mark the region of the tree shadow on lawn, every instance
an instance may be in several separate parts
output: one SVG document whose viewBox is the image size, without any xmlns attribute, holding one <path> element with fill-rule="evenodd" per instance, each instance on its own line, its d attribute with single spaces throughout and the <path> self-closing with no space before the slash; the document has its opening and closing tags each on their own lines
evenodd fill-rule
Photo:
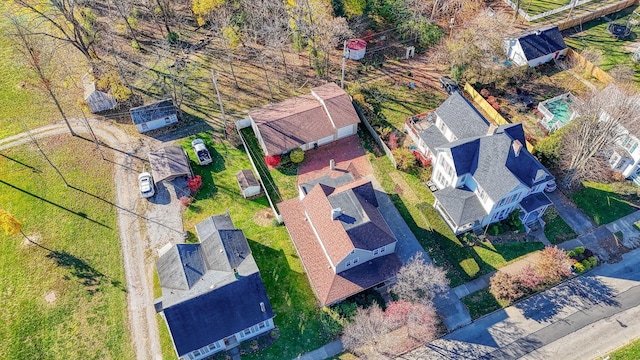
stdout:
<svg viewBox="0 0 640 360">
<path fill-rule="evenodd" d="M 620 304 L 613 298 L 615 295 L 614 290 L 607 285 L 595 276 L 579 276 L 513 305 L 522 311 L 524 317 L 539 322 L 553 321 L 553 318 L 564 310 L 570 308 L 584 309 L 599 303 L 611 306 L 617 306 Z"/>
<path fill-rule="evenodd" d="M 608 191 L 589 186 L 586 186 L 571 195 L 571 199 L 576 205 L 582 211 L 597 225 L 607 224 L 632 213 L 640 207 L 640 202 L 637 196 L 631 195 L 626 196 L 612 191 Z"/>
</svg>

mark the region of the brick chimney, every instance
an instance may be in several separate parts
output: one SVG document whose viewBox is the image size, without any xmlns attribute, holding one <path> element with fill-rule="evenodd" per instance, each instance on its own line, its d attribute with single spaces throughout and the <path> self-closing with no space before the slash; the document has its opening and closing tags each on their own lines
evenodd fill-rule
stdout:
<svg viewBox="0 0 640 360">
<path fill-rule="evenodd" d="M 491 124 L 490 125 L 487 131 L 487 135 L 493 135 L 497 129 L 497 125 Z"/>
<path fill-rule="evenodd" d="M 516 157 L 520 155 L 519 154 L 523 146 L 523 144 L 517 139 L 513 141 L 512 146 Z"/>
</svg>

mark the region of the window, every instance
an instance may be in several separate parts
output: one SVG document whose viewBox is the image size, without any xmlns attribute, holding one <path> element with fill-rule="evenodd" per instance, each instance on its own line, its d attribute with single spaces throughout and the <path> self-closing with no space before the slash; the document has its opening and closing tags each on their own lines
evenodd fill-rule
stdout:
<svg viewBox="0 0 640 360">
<path fill-rule="evenodd" d="M 485 191 L 478 186 L 477 190 L 478 192 L 478 196 L 482 202 L 486 202 L 488 196 L 487 195 Z"/>
<path fill-rule="evenodd" d="M 220 346 L 219 342 L 215 342 L 209 345 L 208 346 L 209 351 L 214 351 L 219 348 L 220 348 Z"/>
<path fill-rule="evenodd" d="M 380 253 L 386 252 L 385 251 L 385 247 L 381 247 L 383 248 L 380 248 Z"/>
<path fill-rule="evenodd" d="M 346 263 L 346 267 L 350 267 L 351 265 L 351 261 L 349 261 Z"/>
<path fill-rule="evenodd" d="M 378 254 L 379 253 L 379 249 L 375 249 L 373 253 L 374 256 Z"/>
<path fill-rule="evenodd" d="M 251 334 L 252 330 L 251 332 L 251 328 L 248 328 L 243 331 L 243 335 L 246 336 L 250 334 Z"/>
<path fill-rule="evenodd" d="M 260 329 L 264 329 L 266 326 L 265 322 L 262 322 L 258 324 L 258 328 Z"/>
<path fill-rule="evenodd" d="M 353 263 L 354 265 L 358 263 L 359 262 L 359 258 L 358 257 L 354 259 L 353 258 Z"/>
</svg>

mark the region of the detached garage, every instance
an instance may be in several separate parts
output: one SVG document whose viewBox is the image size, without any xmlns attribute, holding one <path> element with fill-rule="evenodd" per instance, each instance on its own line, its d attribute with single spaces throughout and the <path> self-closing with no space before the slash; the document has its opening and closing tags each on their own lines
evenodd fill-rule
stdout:
<svg viewBox="0 0 640 360">
<path fill-rule="evenodd" d="M 182 176 L 187 177 L 193 176 L 188 157 L 187 156 L 183 148 L 179 146 L 167 146 L 156 151 L 148 153 L 149 161 L 152 171 L 152 175 L 155 183 L 174 179 Z"/>
<path fill-rule="evenodd" d="M 169 99 L 130 109 L 130 113 L 133 123 L 136 127 L 139 133 L 143 133 L 170 125 L 178 122 L 178 116 L 176 107 L 174 105 L 172 100 Z"/>
</svg>

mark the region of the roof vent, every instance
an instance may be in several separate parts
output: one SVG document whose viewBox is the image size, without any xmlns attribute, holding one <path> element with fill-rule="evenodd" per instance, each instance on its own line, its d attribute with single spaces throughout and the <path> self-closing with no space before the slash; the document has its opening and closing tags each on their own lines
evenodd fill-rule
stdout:
<svg viewBox="0 0 640 360">
<path fill-rule="evenodd" d="M 512 146 L 516 157 L 520 155 L 519 154 L 523 146 L 521 142 L 517 139 L 513 141 Z"/>
<path fill-rule="evenodd" d="M 542 31 L 538 29 L 538 30 L 535 31 L 535 34 L 538 36 L 540 36 L 542 32 Z"/>
<path fill-rule="evenodd" d="M 487 135 L 493 135 L 496 131 L 498 127 L 496 126 L 498 125 L 490 124 L 489 128 L 487 130 Z"/>
<path fill-rule="evenodd" d="M 341 214 L 342 216 L 342 209 L 340 208 L 332 208 L 331 212 L 332 220 L 336 220 Z"/>
<path fill-rule="evenodd" d="M 260 302 L 260 307 L 262 312 L 266 312 L 266 310 L 264 302 Z"/>
</svg>

